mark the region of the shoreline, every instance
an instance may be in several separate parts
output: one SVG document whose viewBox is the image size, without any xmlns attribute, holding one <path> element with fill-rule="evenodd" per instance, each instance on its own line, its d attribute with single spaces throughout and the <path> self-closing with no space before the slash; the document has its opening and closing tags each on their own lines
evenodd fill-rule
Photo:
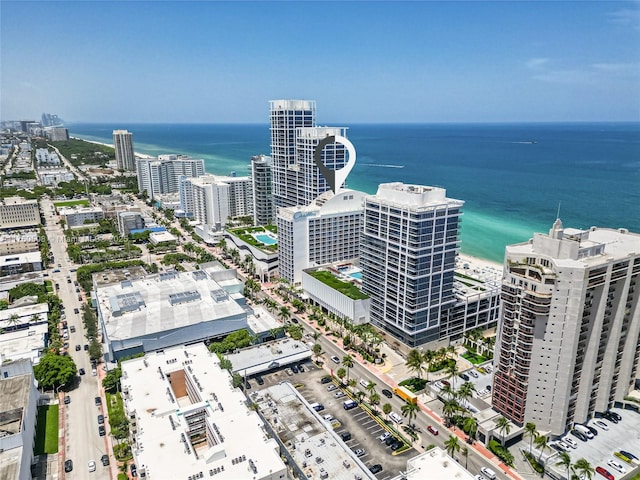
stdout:
<svg viewBox="0 0 640 480">
<path fill-rule="evenodd" d="M 69 138 L 83 141 L 115 149 L 115 145 L 92 140 L 88 140 L 83 138 L 72 136 L 69 137 Z M 149 155 L 134 151 L 134 153 L 135 157 L 139 158 L 148 159 L 154 159 L 155 157 Z"/>
</svg>

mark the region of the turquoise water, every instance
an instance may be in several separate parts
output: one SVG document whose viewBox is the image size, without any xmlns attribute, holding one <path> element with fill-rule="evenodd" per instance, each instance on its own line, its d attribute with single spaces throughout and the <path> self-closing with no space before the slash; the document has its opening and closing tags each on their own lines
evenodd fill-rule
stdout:
<svg viewBox="0 0 640 480">
<path fill-rule="evenodd" d="M 354 272 L 349 274 L 352 278 L 359 280 L 362 280 L 362 272 Z"/>
<path fill-rule="evenodd" d="M 466 201 L 461 226 L 461 249 L 463 253 L 502 263 L 506 244 L 527 241 L 536 232 L 546 232 L 555 220 L 558 210 L 565 226 L 577 228 L 596 226 L 617 228 L 622 227 L 640 233 L 640 123 L 591 123 L 586 124 L 547 124 L 351 125 L 347 134 L 357 150 L 357 163 L 348 180 L 348 187 L 374 194 L 379 183 L 394 181 L 445 187 L 448 196 Z M 249 175 L 250 156 L 269 152 L 269 125 L 139 124 L 68 124 L 71 136 L 112 144 L 112 130 L 124 127 L 133 133 L 135 151 L 147 154 L 182 153 L 205 159 L 207 172 L 218 174 Z"/>
<path fill-rule="evenodd" d="M 275 245 L 277 242 L 277 240 L 268 235 L 264 234 L 257 234 L 253 236 L 259 241 L 266 245 Z"/>
</svg>

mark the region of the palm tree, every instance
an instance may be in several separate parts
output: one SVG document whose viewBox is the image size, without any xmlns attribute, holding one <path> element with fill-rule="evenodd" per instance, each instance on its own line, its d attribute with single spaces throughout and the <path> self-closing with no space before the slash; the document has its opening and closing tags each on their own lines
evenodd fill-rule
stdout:
<svg viewBox="0 0 640 480">
<path fill-rule="evenodd" d="M 450 400 L 446 400 L 443 404 L 443 414 L 445 417 L 447 425 L 450 425 L 452 416 L 457 412 L 459 408 L 458 404 L 454 401 Z"/>
<path fill-rule="evenodd" d="M 374 392 L 370 394 L 369 399 L 370 404 L 373 406 L 377 414 L 377 408 L 376 408 L 380 403 L 380 395 L 376 392 L 374 390 Z"/>
<path fill-rule="evenodd" d="M 423 354 L 423 358 L 426 365 L 427 379 L 428 382 L 429 369 L 430 370 L 431 365 L 435 358 L 435 352 L 434 352 L 430 350 L 426 350 Z"/>
<path fill-rule="evenodd" d="M 535 424 L 530 422 L 525 425 L 524 431 L 525 429 L 524 436 L 528 436 L 530 439 L 530 444 L 529 453 L 533 452 L 532 451 L 532 444 L 537 435 L 537 428 Z"/>
<path fill-rule="evenodd" d="M 473 392 L 476 390 L 474 384 L 471 382 L 464 382 L 458 389 L 456 396 L 461 400 L 466 400 L 472 397 L 473 396 Z"/>
<path fill-rule="evenodd" d="M 11 314 L 7 320 L 6 319 L 8 325 L 14 327 L 19 323 L 20 323 L 20 317 L 18 314 L 14 313 L 12 314 Z"/>
<path fill-rule="evenodd" d="M 416 349 L 411 349 L 408 354 L 406 362 L 405 363 L 409 370 L 413 372 L 421 379 L 424 368 L 424 356 L 420 351 Z"/>
<path fill-rule="evenodd" d="M 312 348 L 312 351 L 314 355 L 316 358 L 316 362 L 318 362 L 318 358 L 322 355 L 323 352 L 322 345 L 318 343 L 315 343 Z"/>
<path fill-rule="evenodd" d="M 369 395 L 370 397 L 375 391 L 376 383 L 370 380 L 365 388 Z"/>
<path fill-rule="evenodd" d="M 454 454 L 460 451 L 461 446 L 460 445 L 458 441 L 458 437 L 454 436 L 455 435 L 450 435 L 449 439 L 444 442 L 444 445 L 448 454 L 453 458 L 455 459 Z"/>
<path fill-rule="evenodd" d="M 458 367 L 456 362 L 454 361 L 449 364 L 446 369 L 446 373 L 450 374 L 452 386 L 453 385 L 455 385 L 456 376 L 458 375 L 459 371 Z"/>
<path fill-rule="evenodd" d="M 402 415 L 408 418 L 409 422 L 410 426 L 411 424 L 413 419 L 417 416 L 417 412 L 419 411 L 419 406 L 415 403 L 404 403 L 401 408 Z"/>
<path fill-rule="evenodd" d="M 496 426 L 502 437 L 501 443 L 504 448 L 505 442 L 505 438 L 510 432 L 511 428 L 511 424 L 509 420 L 505 417 L 501 415 L 496 422 Z"/>
<path fill-rule="evenodd" d="M 475 439 L 475 436 L 477 432 L 478 422 L 478 420 L 474 417 L 472 416 L 465 418 L 463 426 L 464 430 L 468 433 L 470 439 L 472 444 Z"/>
<path fill-rule="evenodd" d="M 391 404 L 390 403 L 386 403 L 382 405 L 382 410 L 385 415 L 385 416 L 388 420 L 388 416 L 391 412 L 393 408 Z"/>
<path fill-rule="evenodd" d="M 567 471 L 567 480 L 571 480 L 570 469 L 571 471 L 571 459 L 570 455 L 566 452 L 560 452 L 559 455 L 559 459 L 556 463 L 555 465 L 565 467 Z"/>
<path fill-rule="evenodd" d="M 449 385 L 444 385 L 441 389 L 441 391 L 442 395 L 447 397 L 446 398 L 447 400 L 451 400 L 455 398 L 456 397 L 456 393 L 453 388 Z"/>
<path fill-rule="evenodd" d="M 467 469 L 468 463 L 468 452 L 469 454 L 468 447 L 466 446 L 462 446 L 461 451 L 462 456 L 465 458 L 465 469 Z"/>
<path fill-rule="evenodd" d="M 342 367 L 341 367 L 337 370 L 336 375 L 340 380 L 342 385 L 344 377 L 346 376 L 346 370 Z"/>
<path fill-rule="evenodd" d="M 540 451 L 540 454 L 537 461 L 541 462 L 541 458 L 543 454 L 546 449 L 549 449 L 548 444 L 548 440 L 546 436 L 542 435 L 538 435 L 534 438 L 534 442 L 536 446 Z"/>
<path fill-rule="evenodd" d="M 579 477 L 581 477 L 584 475 L 585 480 L 592 480 L 594 475 L 595 471 L 592 465 L 584 458 L 580 458 L 575 462 L 574 467 Z"/>
<path fill-rule="evenodd" d="M 35 324 L 39 323 L 41 319 L 39 314 L 35 314 L 31 316 L 30 322 Z"/>
<path fill-rule="evenodd" d="M 350 369 L 353 368 L 354 364 L 353 357 L 348 354 L 344 356 L 342 360 L 342 364 L 347 368 L 347 379 L 349 382 L 350 374 Z"/>
<path fill-rule="evenodd" d="M 279 315 L 281 319 L 281 320 L 285 321 L 287 320 L 291 317 L 291 313 L 289 308 L 285 306 L 282 306 L 279 311 Z"/>
<path fill-rule="evenodd" d="M 359 402 L 361 403 L 363 399 L 366 395 L 366 393 L 360 390 L 355 393 L 355 394 L 357 397 Z"/>
</svg>

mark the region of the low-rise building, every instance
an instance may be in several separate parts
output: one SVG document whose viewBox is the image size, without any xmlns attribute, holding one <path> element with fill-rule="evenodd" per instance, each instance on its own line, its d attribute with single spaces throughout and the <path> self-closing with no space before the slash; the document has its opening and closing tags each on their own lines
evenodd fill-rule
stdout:
<svg viewBox="0 0 640 480">
<path fill-rule="evenodd" d="M 247 327 L 247 313 L 244 307 L 243 284 L 236 279 L 236 271 L 204 263 L 199 271 L 191 272 L 169 272 L 151 275 L 136 279 L 125 279 L 116 284 L 98 285 L 103 274 L 95 274 L 93 295 L 103 338 L 103 350 L 108 361 L 116 361 L 122 357 L 225 336 L 230 333 Z"/>
<path fill-rule="evenodd" d="M 0 478 L 10 480 L 31 480 L 31 466 L 33 459 L 33 449 L 35 445 L 35 430 L 39 395 L 34 380 L 33 369 L 29 360 L 0 364 L 0 417 L 2 421 L 2 433 L 0 437 Z"/>
<path fill-rule="evenodd" d="M 241 350 L 235 353 L 225 355 L 226 358 L 230 360 L 233 366 L 233 371 L 241 374 L 244 376 L 249 376 L 275 369 L 291 364 L 297 364 L 311 358 L 312 352 L 305 343 L 288 338 L 284 338 L 270 342 L 252 346 Z"/>
<path fill-rule="evenodd" d="M 36 251 L 39 251 L 39 242 L 38 233 L 34 231 L 0 234 L 0 256 L 5 255 L 11 255 Z"/>
<path fill-rule="evenodd" d="M 30 252 L 0 256 L 0 277 L 24 273 L 41 271 L 43 268 L 42 259 L 40 251 L 36 251 L 34 252 Z"/>
<path fill-rule="evenodd" d="M 117 213 L 118 229 L 119 233 L 124 236 L 128 236 L 132 231 L 137 230 L 142 230 L 144 227 L 144 221 L 141 212 L 131 211 L 122 211 Z"/>
<path fill-rule="evenodd" d="M 154 245 L 165 242 L 176 242 L 177 238 L 173 235 L 166 231 L 161 232 L 154 232 L 150 233 L 149 238 L 150 243 Z"/>
<path fill-rule="evenodd" d="M 458 462 L 449 455 L 442 448 L 434 447 L 428 451 L 412 458 L 407 461 L 407 470 L 391 480 L 421 480 L 427 478 L 430 480 L 473 480 L 474 476 Z"/>
<path fill-rule="evenodd" d="M 58 209 L 58 213 L 62 216 L 69 228 L 81 226 L 90 223 L 96 223 L 103 219 L 104 219 L 104 213 L 101 207 L 64 207 Z"/>
<path fill-rule="evenodd" d="M 220 368 L 218 356 L 209 352 L 203 344 L 171 348 L 122 362 L 122 389 L 125 411 L 130 420 L 134 441 L 132 451 L 139 475 L 151 480 L 157 479 L 212 478 L 223 480 L 247 479 L 264 480 L 282 480 L 288 478 L 287 469 L 281 458 L 278 442 L 269 435 L 260 416 L 248 408 L 243 392 L 233 387 L 230 373 Z"/>
<path fill-rule="evenodd" d="M 38 174 L 43 185 L 48 186 L 56 186 L 63 182 L 69 182 L 74 180 L 75 176 L 73 173 L 65 169 L 39 169 Z"/>
<path fill-rule="evenodd" d="M 18 197 L 8 197 L 0 202 L 0 230 L 19 228 L 32 227 L 40 225 L 41 221 L 39 209 L 37 200 L 29 200 Z"/>
</svg>

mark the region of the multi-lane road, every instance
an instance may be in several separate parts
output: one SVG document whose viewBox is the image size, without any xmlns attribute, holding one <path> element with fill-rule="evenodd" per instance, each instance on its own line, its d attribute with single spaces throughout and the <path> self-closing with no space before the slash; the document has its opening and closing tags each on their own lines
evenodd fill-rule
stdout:
<svg viewBox="0 0 640 480">
<path fill-rule="evenodd" d="M 45 230 L 48 236 L 54 258 L 54 263 L 50 277 L 53 282 L 59 286 L 55 291 L 65 308 L 66 319 L 69 329 L 69 354 L 74 360 L 78 368 L 85 368 L 85 375 L 78 375 L 73 386 L 64 388 L 72 401 L 68 404 L 62 403 L 60 407 L 64 413 L 65 433 L 64 452 L 60 444 L 60 453 L 65 460 L 70 459 L 73 463 L 73 471 L 68 473 L 59 472 L 59 478 L 78 479 L 90 478 L 107 480 L 111 478 L 108 467 L 103 467 L 100 460 L 103 454 L 108 454 L 106 439 L 98 434 L 97 414 L 105 412 L 95 405 L 95 397 L 99 395 L 98 376 L 93 376 L 88 351 L 84 350 L 84 345 L 89 343 L 86 337 L 82 322 L 81 309 L 82 302 L 78 298 L 75 284 L 75 266 L 68 258 L 66 250 L 67 246 L 62 229 L 54 212 L 52 200 L 42 199 L 41 205 L 46 221 Z M 96 461 L 96 471 L 90 474 L 88 468 L 88 461 Z M 81 345 L 80 350 L 76 352 L 76 345 Z M 75 327 L 75 333 L 71 333 L 71 326 Z M 73 309 L 78 309 L 79 313 L 75 314 Z"/>
</svg>

